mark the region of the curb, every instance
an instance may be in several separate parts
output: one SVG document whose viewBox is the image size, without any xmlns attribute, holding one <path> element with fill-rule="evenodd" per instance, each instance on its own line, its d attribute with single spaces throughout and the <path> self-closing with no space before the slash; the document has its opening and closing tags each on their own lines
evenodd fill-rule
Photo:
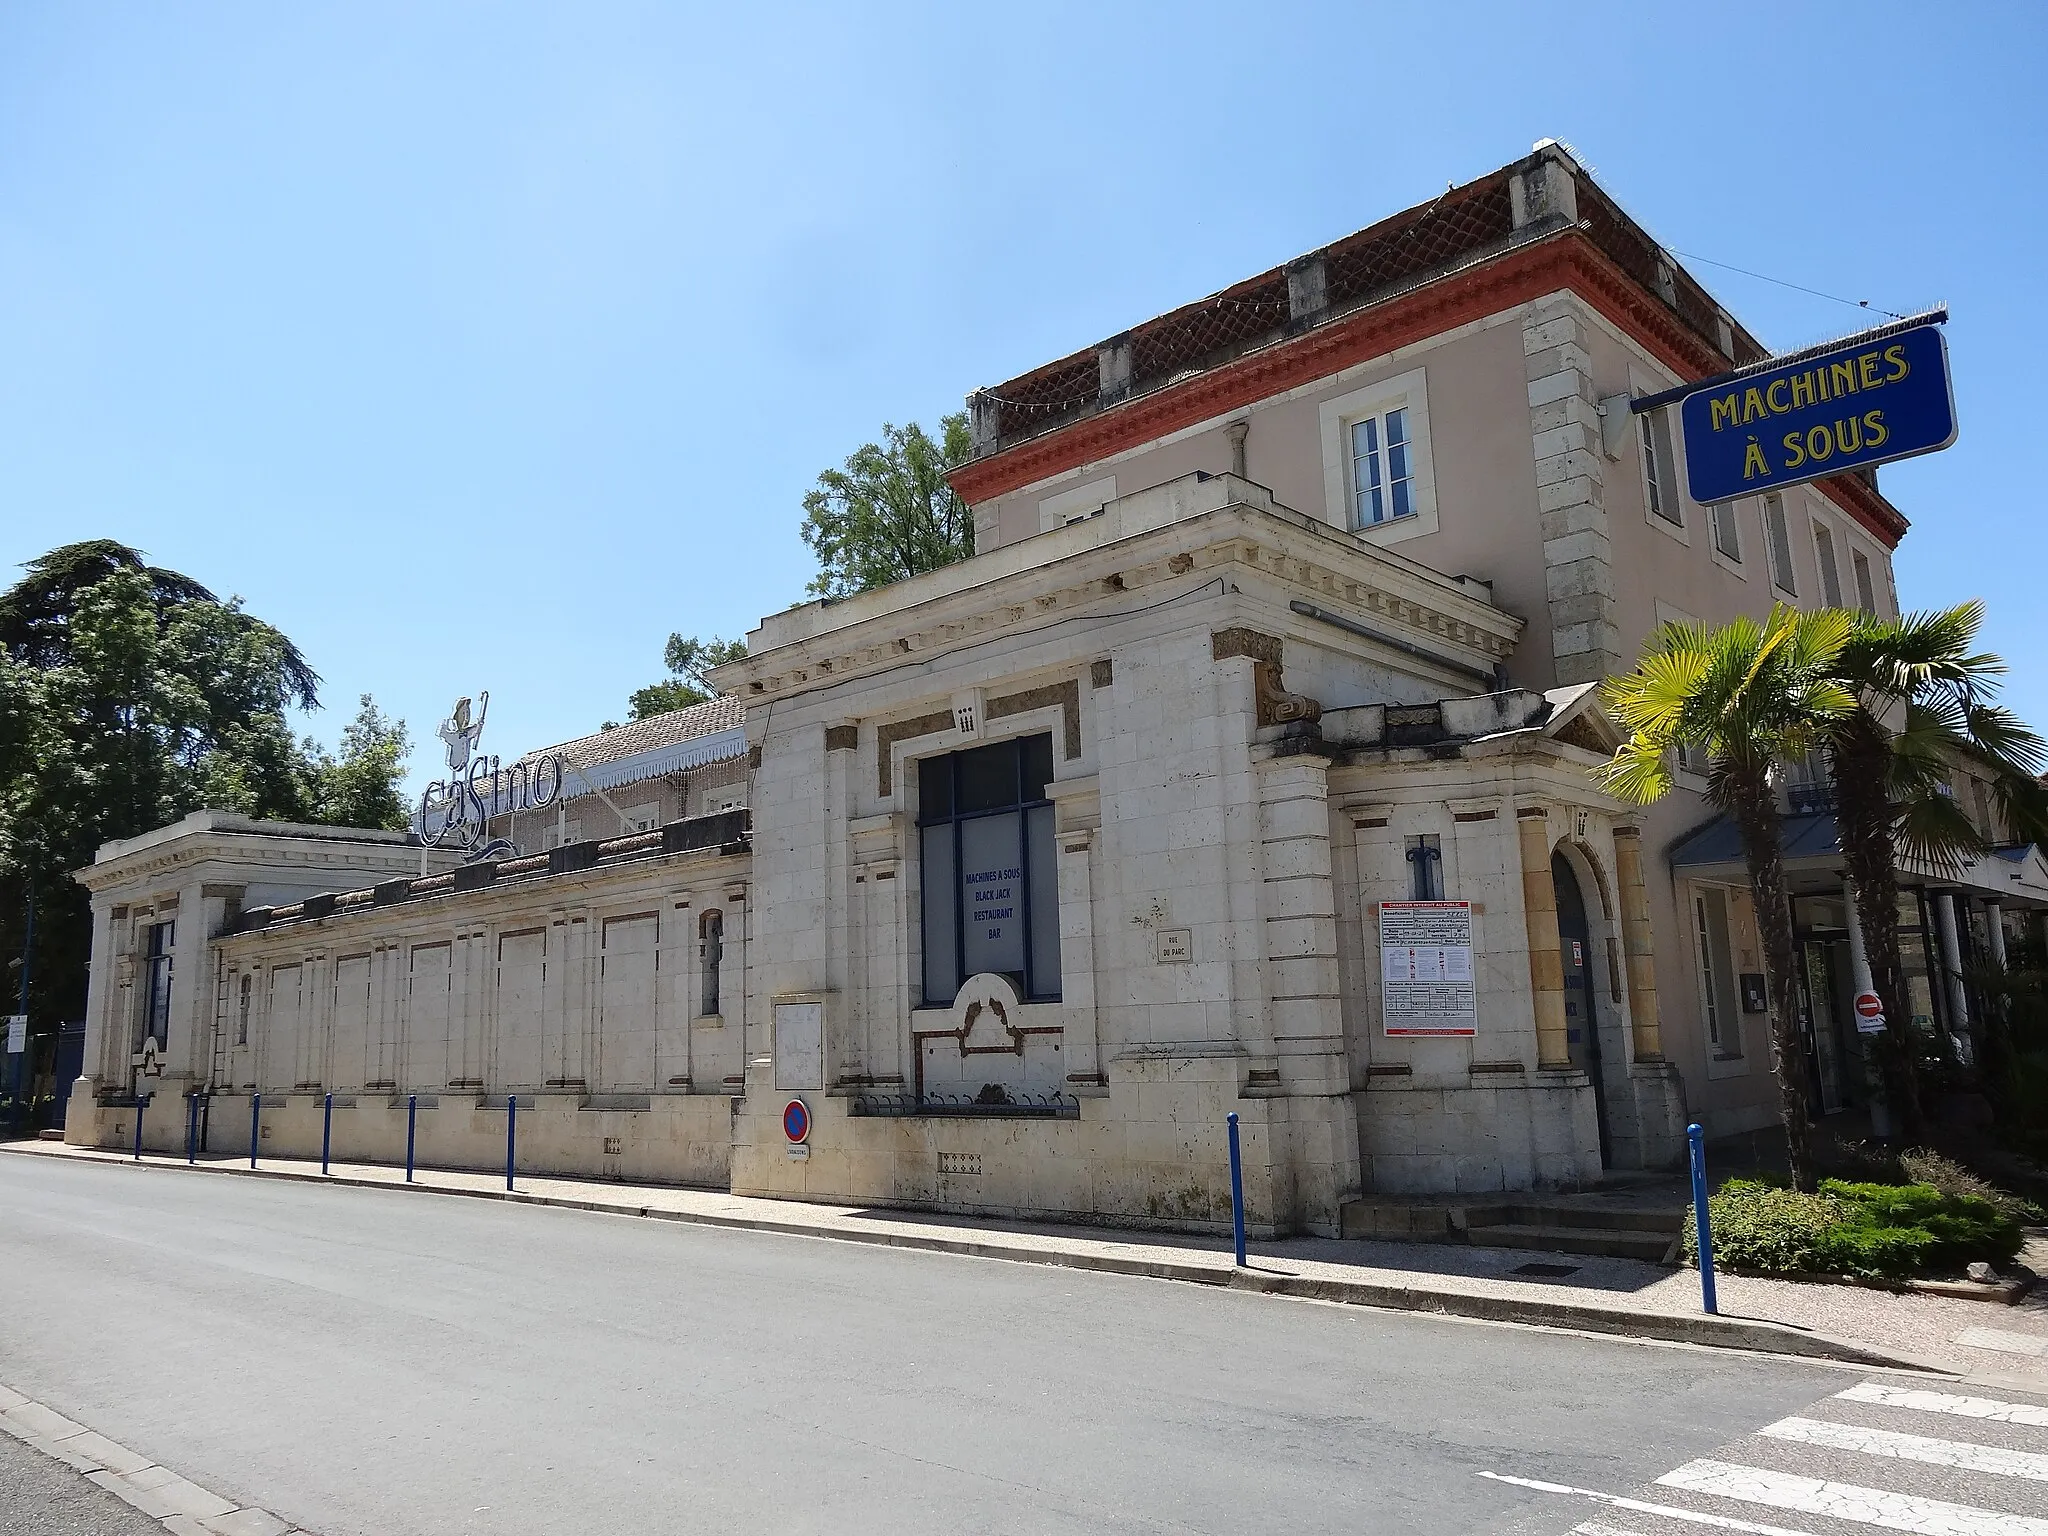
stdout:
<svg viewBox="0 0 2048 1536">
<path fill-rule="evenodd" d="M 85 1479 L 163 1525 L 170 1536 L 289 1536 L 302 1530 L 259 1506 L 241 1506 L 90 1430 L 41 1403 L 0 1384 L 0 1430 L 69 1467 Z"/>
<path fill-rule="evenodd" d="M 1178 1281 L 1247 1292 L 1502 1323 L 1741 1350 L 1947 1377 L 1957 1373 L 1939 1365 L 1774 1322 L 1717 1316 L 1647 1313 L 1575 1302 L 1503 1296 L 1289 1274 L 1252 1265 L 1229 1269 L 1174 1260 L 1022 1247 L 994 1240 L 894 1231 L 862 1231 L 796 1220 L 672 1210 L 614 1202 L 498 1190 L 395 1183 L 352 1176 L 183 1163 L 172 1160 L 70 1155 L 101 1166 L 136 1167 L 498 1201 L 700 1225 Z M 52 1158 L 32 1145 L 0 1144 L 0 1151 Z"/>
</svg>

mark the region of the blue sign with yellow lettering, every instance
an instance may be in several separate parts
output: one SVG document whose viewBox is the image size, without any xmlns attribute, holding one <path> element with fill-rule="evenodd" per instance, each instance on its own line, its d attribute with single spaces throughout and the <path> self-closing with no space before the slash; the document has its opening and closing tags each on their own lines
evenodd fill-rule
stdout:
<svg viewBox="0 0 2048 1536">
<path fill-rule="evenodd" d="M 1957 427 L 1944 337 L 1938 325 L 1930 323 L 1849 342 L 1752 374 L 1705 384 L 1684 396 L 1679 405 L 1689 492 L 1696 503 L 1714 503 L 1945 448 L 1956 440 Z"/>
</svg>

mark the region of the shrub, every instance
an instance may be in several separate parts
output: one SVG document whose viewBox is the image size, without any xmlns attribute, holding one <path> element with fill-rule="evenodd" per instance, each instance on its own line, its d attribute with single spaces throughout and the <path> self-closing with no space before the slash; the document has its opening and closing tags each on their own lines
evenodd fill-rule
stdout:
<svg viewBox="0 0 2048 1536">
<path fill-rule="evenodd" d="M 1900 1154 L 1899 1160 L 1906 1182 L 1931 1186 L 1946 1195 L 1978 1197 L 1988 1202 L 2003 1215 L 2023 1224 L 2041 1222 L 2043 1214 L 2039 1206 L 1982 1178 L 1966 1167 L 1930 1149 L 1910 1149 Z"/>
<path fill-rule="evenodd" d="M 1976 1260 L 2005 1264 L 2017 1253 L 2023 1238 L 2017 1221 L 1980 1196 L 1947 1194 L 1929 1185 L 1890 1185 L 1824 1180 L 1813 1195 L 1746 1180 L 1731 1180 L 1709 1200 L 1717 1262 L 1734 1269 L 1777 1275 L 1842 1274 L 1865 1278 L 1900 1279 L 1958 1268 Z M 1696 1233 L 1689 1219 L 1684 1242 L 1687 1256 L 1697 1258 Z"/>
<path fill-rule="evenodd" d="M 1815 1273 L 1824 1271 L 1821 1261 L 1827 1234 L 1841 1222 L 1845 1214 L 1840 1202 L 1827 1194 L 1807 1194 L 1755 1180 L 1730 1180 L 1708 1200 L 1717 1264 L 1769 1274 Z M 1697 1261 L 1697 1224 L 1689 1213 L 1683 1243 L 1686 1258 Z"/>
</svg>

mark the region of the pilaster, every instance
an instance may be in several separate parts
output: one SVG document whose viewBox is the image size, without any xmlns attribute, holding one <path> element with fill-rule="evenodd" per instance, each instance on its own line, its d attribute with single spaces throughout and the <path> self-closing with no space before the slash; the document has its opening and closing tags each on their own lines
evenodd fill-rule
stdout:
<svg viewBox="0 0 2048 1536">
<path fill-rule="evenodd" d="M 1622 937 L 1625 954 L 1634 1061 L 1662 1061 L 1653 937 L 1643 873 L 1640 828 L 1633 825 L 1617 825 L 1613 833 Z"/>
<path fill-rule="evenodd" d="M 1539 1070 L 1570 1070 L 1563 973 L 1555 893 L 1550 864 L 1551 852 L 1547 809 L 1540 805 L 1523 805 L 1516 812 L 1522 874 L 1524 914 L 1529 950 L 1529 967 L 1537 1033 Z"/>
</svg>

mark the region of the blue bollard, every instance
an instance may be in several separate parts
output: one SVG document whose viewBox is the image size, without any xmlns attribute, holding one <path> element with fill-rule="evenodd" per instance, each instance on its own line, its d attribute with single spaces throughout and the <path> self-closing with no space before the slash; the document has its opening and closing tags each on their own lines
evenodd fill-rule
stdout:
<svg viewBox="0 0 2048 1536">
<path fill-rule="evenodd" d="M 330 1161 L 332 1117 L 334 1105 L 334 1095 L 330 1092 L 325 1095 L 323 1115 L 322 1174 L 328 1175 Z"/>
<path fill-rule="evenodd" d="M 1242 1267 L 1246 1264 L 1246 1239 L 1241 1167 L 1239 1116 L 1235 1111 L 1227 1116 L 1234 1240 L 1235 1265 Z"/>
<path fill-rule="evenodd" d="M 251 1128 L 250 1167 L 253 1171 L 257 1166 L 257 1154 L 260 1137 L 260 1093 L 251 1093 Z"/>
<path fill-rule="evenodd" d="M 143 1119 L 147 1098 L 138 1097 L 136 1103 L 136 1118 L 133 1153 L 134 1159 L 139 1161 L 142 1155 L 143 1135 Z"/>
<path fill-rule="evenodd" d="M 1713 1261 L 1708 1192 L 1705 1166 L 1703 1129 L 1697 1122 L 1688 1126 L 1692 1192 L 1697 1234 L 1698 1260 L 1701 1280 L 1703 1311 L 1708 1314 L 1718 1313 Z"/>
<path fill-rule="evenodd" d="M 414 1178 L 416 1134 L 416 1119 L 418 1103 L 417 1094 L 408 1097 L 408 1118 L 405 1181 L 412 1182 Z"/>
<path fill-rule="evenodd" d="M 508 1095 L 507 1159 L 506 1164 L 506 1190 L 511 1191 L 514 1187 L 514 1172 L 516 1141 L 516 1095 Z"/>
</svg>

